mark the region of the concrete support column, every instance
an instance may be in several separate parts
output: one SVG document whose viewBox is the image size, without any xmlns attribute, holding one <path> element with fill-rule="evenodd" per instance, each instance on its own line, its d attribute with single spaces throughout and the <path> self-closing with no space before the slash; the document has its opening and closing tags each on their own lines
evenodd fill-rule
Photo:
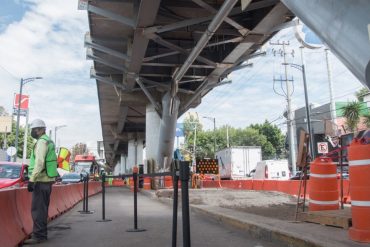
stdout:
<svg viewBox="0 0 370 247">
<path fill-rule="evenodd" d="M 143 140 L 141 139 L 132 139 L 128 141 L 128 155 L 126 161 L 126 168 L 128 172 L 131 172 L 133 167 L 136 165 L 144 163 L 143 162 Z"/>
<path fill-rule="evenodd" d="M 121 154 L 120 163 L 121 167 L 120 168 L 120 173 L 123 174 L 127 172 L 126 169 L 127 156 L 123 154 Z"/>
<path fill-rule="evenodd" d="M 146 159 L 149 160 L 153 160 L 157 161 L 158 148 L 159 138 L 160 118 L 153 105 L 149 103 L 146 107 L 146 131 L 145 135 L 146 145 Z"/>
</svg>

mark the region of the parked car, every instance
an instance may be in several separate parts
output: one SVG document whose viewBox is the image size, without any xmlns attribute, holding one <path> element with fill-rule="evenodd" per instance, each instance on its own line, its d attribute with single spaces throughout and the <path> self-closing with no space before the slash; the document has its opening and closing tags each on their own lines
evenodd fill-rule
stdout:
<svg viewBox="0 0 370 247">
<path fill-rule="evenodd" d="M 28 166 L 24 164 L 12 162 L 6 162 L 0 161 L 0 189 L 7 188 L 17 188 L 22 187 L 26 184 L 28 179 L 27 175 L 28 171 Z"/>
<path fill-rule="evenodd" d="M 67 173 L 62 176 L 62 183 L 64 184 L 77 183 L 81 182 L 81 175 L 78 173 Z"/>
</svg>

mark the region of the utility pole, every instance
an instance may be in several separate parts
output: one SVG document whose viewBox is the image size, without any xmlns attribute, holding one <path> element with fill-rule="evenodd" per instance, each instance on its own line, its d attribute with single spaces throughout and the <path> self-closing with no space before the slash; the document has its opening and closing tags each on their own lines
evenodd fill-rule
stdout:
<svg viewBox="0 0 370 247">
<path fill-rule="evenodd" d="M 336 127 L 336 109 L 334 99 L 334 95 L 332 82 L 331 65 L 329 55 L 329 49 L 325 49 L 326 59 L 327 68 L 328 78 L 329 87 L 330 99 L 330 109 L 331 115 L 332 125 L 333 131 Z M 335 135 L 337 135 L 337 133 L 335 130 Z"/>
<path fill-rule="evenodd" d="M 229 128 L 227 124 L 226 126 L 226 131 L 227 145 L 228 149 L 230 147 L 229 140 Z"/>
<path fill-rule="evenodd" d="M 26 122 L 24 136 L 23 154 L 23 163 L 24 165 L 27 157 L 27 149 L 28 133 L 28 128 L 29 114 L 29 110 L 27 110 L 26 117 Z"/>
<path fill-rule="evenodd" d="M 296 160 L 295 147 L 294 136 L 293 121 L 292 117 L 291 100 L 291 93 L 292 95 L 290 84 L 293 80 L 288 80 L 288 74 L 287 67 L 288 65 L 286 59 L 286 46 L 289 45 L 289 42 L 282 41 L 284 42 L 277 41 L 279 42 L 270 42 L 271 46 L 272 45 L 282 46 L 283 50 L 282 49 L 282 54 L 284 61 L 283 66 L 284 64 L 285 72 L 285 77 L 284 79 L 276 80 L 274 78 L 274 81 L 285 81 L 286 89 L 286 93 L 285 93 L 287 104 L 287 127 L 289 139 L 289 160 L 292 167 L 292 172 L 294 176 L 296 173 Z"/>
</svg>

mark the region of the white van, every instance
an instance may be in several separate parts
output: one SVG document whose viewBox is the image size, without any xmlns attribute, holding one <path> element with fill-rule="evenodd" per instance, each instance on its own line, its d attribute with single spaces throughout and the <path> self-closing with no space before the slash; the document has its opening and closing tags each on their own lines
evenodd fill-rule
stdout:
<svg viewBox="0 0 370 247">
<path fill-rule="evenodd" d="M 275 180 L 288 180 L 290 177 L 290 171 L 288 165 L 288 161 L 286 160 L 264 160 L 257 163 L 256 170 L 253 176 L 253 179 L 259 179 L 264 180 L 262 179 Z"/>
</svg>

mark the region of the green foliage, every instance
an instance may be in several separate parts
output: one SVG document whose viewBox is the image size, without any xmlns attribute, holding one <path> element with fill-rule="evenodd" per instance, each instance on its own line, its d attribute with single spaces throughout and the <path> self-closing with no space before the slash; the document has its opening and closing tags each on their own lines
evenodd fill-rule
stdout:
<svg viewBox="0 0 370 247">
<path fill-rule="evenodd" d="M 369 127 L 370 129 L 370 114 L 366 115 L 364 117 L 364 123 L 368 129 Z"/>
<path fill-rule="evenodd" d="M 355 93 L 356 97 L 359 102 L 364 102 L 364 97 L 368 92 L 369 94 L 369 89 L 364 87 L 364 88 L 361 89 Z"/>
<path fill-rule="evenodd" d="M 360 102 L 355 101 L 351 102 L 343 108 L 343 115 L 346 119 L 346 124 L 348 128 L 350 131 L 354 131 L 357 127 L 357 126 L 360 121 L 360 114 L 362 106 L 362 103 Z"/>
<path fill-rule="evenodd" d="M 265 121 L 263 124 L 257 124 L 244 128 L 237 128 L 225 126 L 218 127 L 215 132 L 212 130 L 207 131 L 197 130 L 196 145 L 196 154 L 197 158 L 210 158 L 214 157 L 214 138 L 216 138 L 216 151 L 223 149 L 227 147 L 227 128 L 229 133 L 229 140 L 230 146 L 261 146 L 263 159 L 269 159 L 279 157 L 279 158 L 283 155 L 284 137 L 279 128 Z M 188 134 L 185 139 L 185 145 L 187 149 L 193 151 L 194 139 L 194 130 L 189 128 Z"/>
<path fill-rule="evenodd" d="M 19 131 L 18 143 L 17 156 L 19 158 L 23 157 L 24 137 L 25 133 L 25 128 L 22 126 L 20 126 Z M 16 132 L 16 121 L 12 121 L 12 132 L 7 134 L 6 136 L 7 140 L 7 147 L 14 146 L 15 146 Z M 30 135 L 30 131 L 28 128 L 27 145 L 27 158 L 30 158 L 31 152 L 34 144 L 34 140 Z M 5 136 L 3 133 L 0 137 L 0 141 L 2 147 L 3 145 Z"/>
</svg>

